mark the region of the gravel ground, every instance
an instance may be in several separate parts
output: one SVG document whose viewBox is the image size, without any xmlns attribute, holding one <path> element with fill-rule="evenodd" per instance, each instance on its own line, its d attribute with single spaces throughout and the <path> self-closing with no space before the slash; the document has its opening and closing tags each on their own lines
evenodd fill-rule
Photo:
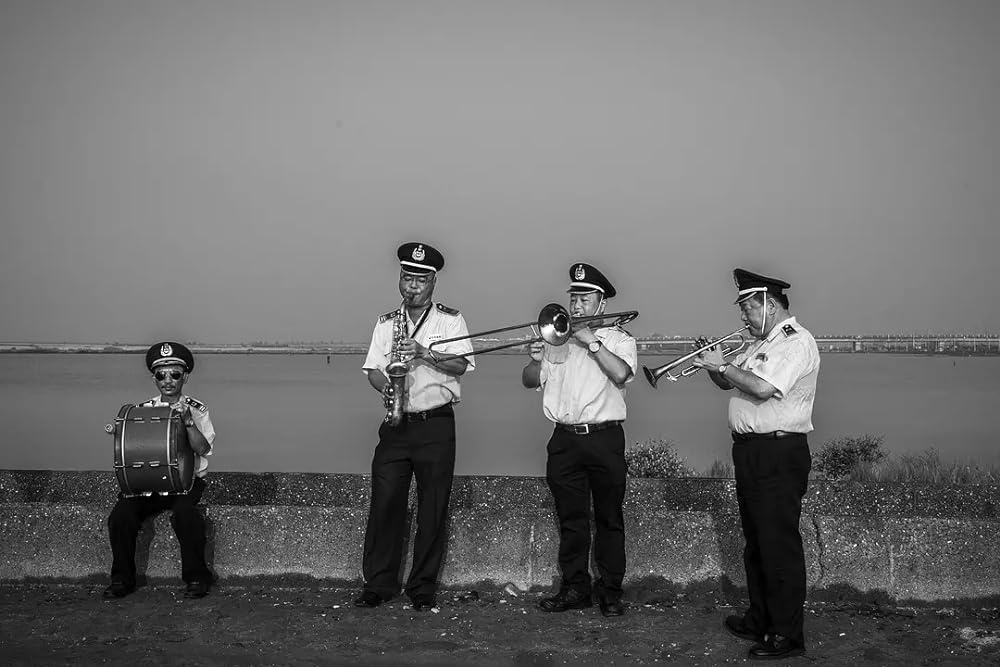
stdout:
<svg viewBox="0 0 1000 667">
<path fill-rule="evenodd" d="M 475 591 L 442 591 L 433 612 L 415 612 L 400 598 L 373 609 L 357 609 L 351 604 L 357 589 L 281 581 L 250 580 L 219 585 L 203 600 L 184 600 L 179 583 L 159 582 L 140 587 L 133 595 L 117 601 L 102 600 L 103 583 L 0 583 L 0 658 L 4 665 L 117 664 L 256 665 L 375 664 L 455 665 L 646 664 L 670 662 L 687 665 L 714 665 L 747 662 L 748 643 L 729 636 L 720 626 L 725 616 L 738 610 L 739 599 L 726 600 L 713 593 L 629 591 L 627 615 L 605 620 L 595 608 L 558 614 L 540 612 L 536 601 L 547 593 L 483 588 Z M 806 611 L 807 655 L 781 664 L 932 665 L 1000 664 L 1000 609 L 973 604 L 945 607 L 939 605 L 897 606 L 872 602 L 810 600 Z"/>
</svg>

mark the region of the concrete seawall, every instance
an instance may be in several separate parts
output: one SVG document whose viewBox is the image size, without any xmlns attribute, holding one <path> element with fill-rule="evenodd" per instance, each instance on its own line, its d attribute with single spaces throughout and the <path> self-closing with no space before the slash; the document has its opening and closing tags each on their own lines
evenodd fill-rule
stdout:
<svg viewBox="0 0 1000 667">
<path fill-rule="evenodd" d="M 801 527 L 811 588 L 849 587 L 862 592 L 881 591 L 896 599 L 938 600 L 1000 596 L 1000 486 L 933 487 L 897 485 L 865 485 L 813 482 L 805 500 Z M 346 581 L 359 581 L 369 482 L 367 475 L 215 473 L 203 500 L 209 527 L 209 560 L 218 578 L 295 574 Z M 113 473 L 0 470 L 0 580 L 105 577 L 111 562 L 105 523 L 118 489 Z M 629 582 L 652 576 L 681 585 L 724 579 L 743 586 L 742 541 L 732 480 L 692 479 L 630 480 L 625 509 Z M 453 493 L 449 549 L 441 580 L 444 586 L 463 586 L 485 581 L 549 587 L 557 576 L 556 555 L 558 539 L 552 501 L 543 479 L 518 477 L 456 477 Z M 179 551 L 166 514 L 146 524 L 138 548 L 139 568 L 150 577 L 179 577 Z"/>
</svg>

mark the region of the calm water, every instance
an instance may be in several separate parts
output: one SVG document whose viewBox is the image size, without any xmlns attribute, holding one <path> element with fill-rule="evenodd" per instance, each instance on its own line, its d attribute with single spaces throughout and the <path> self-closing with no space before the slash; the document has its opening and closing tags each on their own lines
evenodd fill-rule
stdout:
<svg viewBox="0 0 1000 667">
<path fill-rule="evenodd" d="M 367 472 L 379 422 L 384 414 L 379 398 L 360 371 L 362 356 L 332 356 L 329 366 L 324 355 L 202 355 L 186 391 L 207 403 L 219 434 L 211 464 L 213 470 L 248 471 Z M 1000 464 L 995 438 L 995 414 L 1000 408 L 1000 358 L 965 358 L 832 354 L 823 355 L 811 441 L 814 451 L 833 436 L 868 433 L 884 434 L 886 447 L 894 452 L 919 452 L 935 446 L 944 458 L 971 459 L 984 463 Z M 102 430 L 124 403 L 141 401 L 157 393 L 139 355 L 36 355 L 0 354 L 0 419 L 6 435 L 0 455 L 0 468 L 112 470 L 113 442 Z M 521 356 L 491 355 L 480 357 L 478 370 L 463 379 L 464 400 L 458 408 L 458 474 L 544 475 L 544 445 L 552 429 L 541 413 L 539 393 L 520 387 Z M 725 419 L 728 398 L 700 374 L 691 379 L 654 390 L 641 377 L 629 385 L 627 435 L 630 443 L 657 437 L 669 438 L 693 467 L 703 469 L 716 459 L 729 460 L 729 442 Z M 640 363 L 658 366 L 667 358 L 642 356 Z"/>
</svg>

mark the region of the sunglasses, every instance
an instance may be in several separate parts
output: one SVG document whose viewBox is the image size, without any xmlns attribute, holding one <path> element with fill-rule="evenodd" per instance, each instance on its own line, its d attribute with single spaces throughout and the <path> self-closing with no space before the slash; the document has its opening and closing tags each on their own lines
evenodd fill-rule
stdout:
<svg viewBox="0 0 1000 667">
<path fill-rule="evenodd" d="M 175 370 L 171 371 L 155 371 L 154 376 L 157 381 L 161 381 L 165 380 L 168 374 L 172 380 L 178 380 L 182 378 L 183 372 Z"/>
</svg>

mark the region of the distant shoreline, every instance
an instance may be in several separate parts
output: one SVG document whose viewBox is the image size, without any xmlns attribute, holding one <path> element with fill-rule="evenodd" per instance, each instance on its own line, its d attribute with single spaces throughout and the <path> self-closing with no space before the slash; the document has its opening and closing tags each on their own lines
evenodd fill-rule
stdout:
<svg viewBox="0 0 1000 667">
<path fill-rule="evenodd" d="M 362 355 L 368 352 L 368 343 L 337 343 L 324 344 L 316 343 L 273 345 L 188 345 L 195 354 L 289 355 Z M 143 354 L 149 349 L 147 345 L 120 344 L 53 343 L 0 343 L 0 354 Z M 983 346 L 978 349 L 966 347 L 949 349 L 875 348 L 852 349 L 843 347 L 834 348 L 820 345 L 820 353 L 851 354 L 887 354 L 919 356 L 973 357 L 1000 356 L 1000 347 Z M 692 348 L 688 341 L 658 341 L 655 346 L 640 345 L 640 354 L 667 356 L 688 353 Z M 496 351 L 489 354 L 524 354 L 523 345 Z M 484 342 L 482 346 L 494 345 L 496 341 Z"/>
<path fill-rule="evenodd" d="M 276 345 L 272 346 L 254 345 L 188 345 L 192 352 L 201 354 L 365 354 L 368 348 L 367 344 L 355 343 Z M 143 354 L 148 350 L 148 345 L 114 344 L 80 344 L 76 343 L 44 344 L 17 343 L 19 344 L 0 344 L 0 353 L 75 354 Z"/>
</svg>

